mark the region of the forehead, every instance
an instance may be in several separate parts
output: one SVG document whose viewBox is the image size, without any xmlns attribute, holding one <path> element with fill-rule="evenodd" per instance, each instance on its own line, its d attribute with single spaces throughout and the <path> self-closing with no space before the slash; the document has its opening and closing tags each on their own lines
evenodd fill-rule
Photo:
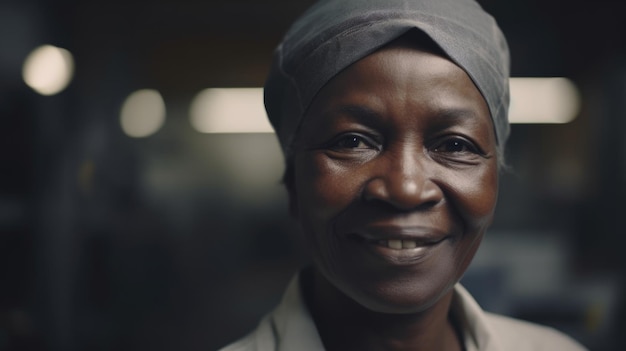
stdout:
<svg viewBox="0 0 626 351">
<path fill-rule="evenodd" d="M 357 105 L 376 112 L 383 119 L 396 115 L 410 115 L 416 122 L 425 117 L 435 118 L 455 114 L 471 116 L 471 122 L 477 122 L 493 133 L 493 126 L 487 105 L 483 97 L 465 71 L 431 48 L 417 48 L 398 41 L 375 52 L 352 65 L 332 79 L 320 91 L 313 101 L 305 117 L 303 129 L 323 127 L 337 118 L 337 111 L 344 110 L 346 106 Z M 408 125 L 412 120 L 404 118 L 395 122 Z"/>
</svg>

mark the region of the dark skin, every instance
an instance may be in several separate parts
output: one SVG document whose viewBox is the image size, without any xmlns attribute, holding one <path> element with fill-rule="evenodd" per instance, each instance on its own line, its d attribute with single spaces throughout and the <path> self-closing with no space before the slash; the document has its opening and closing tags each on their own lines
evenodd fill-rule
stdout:
<svg viewBox="0 0 626 351">
<path fill-rule="evenodd" d="M 459 280 L 476 252 L 485 231 L 492 221 L 498 190 L 498 173 L 495 136 L 488 108 L 482 96 L 465 72 L 449 60 L 430 50 L 409 45 L 404 41 L 398 41 L 357 62 L 332 79 L 318 94 L 309 108 L 295 146 L 292 183 L 288 184 L 292 211 L 302 227 L 314 260 L 314 272 L 303 277 L 303 290 L 324 345 L 329 350 L 462 350 L 462 343 L 449 314 L 454 284 Z"/>
</svg>

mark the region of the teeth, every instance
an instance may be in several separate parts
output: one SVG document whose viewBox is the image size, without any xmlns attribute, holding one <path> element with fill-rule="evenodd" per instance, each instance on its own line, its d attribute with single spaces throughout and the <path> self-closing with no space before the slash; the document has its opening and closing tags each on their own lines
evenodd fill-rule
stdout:
<svg viewBox="0 0 626 351">
<path fill-rule="evenodd" d="M 393 239 L 389 240 L 382 240 L 378 241 L 378 245 L 379 245 L 393 249 L 399 250 L 404 249 L 409 249 L 416 248 L 417 246 L 417 241 L 415 240 L 408 240 Z"/>
<path fill-rule="evenodd" d="M 388 247 L 392 249 L 402 249 L 403 245 L 402 244 L 402 240 L 388 240 Z"/>
<path fill-rule="evenodd" d="M 413 248 L 417 247 L 417 244 L 415 240 L 402 240 L 402 248 L 407 249 Z"/>
</svg>

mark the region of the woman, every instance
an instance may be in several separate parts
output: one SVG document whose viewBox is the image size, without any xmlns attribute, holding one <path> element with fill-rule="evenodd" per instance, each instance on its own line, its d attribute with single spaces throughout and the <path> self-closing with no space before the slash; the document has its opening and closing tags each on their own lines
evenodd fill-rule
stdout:
<svg viewBox="0 0 626 351">
<path fill-rule="evenodd" d="M 583 350 L 575 341 L 550 329 L 483 312 L 458 282 L 468 266 L 492 220 L 498 191 L 498 172 L 503 162 L 501 153 L 508 135 L 508 50 L 504 39 L 493 19 L 471 0 L 331 0 L 318 2 L 294 24 L 279 47 L 265 89 L 267 112 L 279 137 L 287 162 L 285 181 L 289 194 L 292 214 L 301 225 L 315 265 L 299 274 L 291 283 L 281 304 L 250 335 L 223 350 Z"/>
</svg>

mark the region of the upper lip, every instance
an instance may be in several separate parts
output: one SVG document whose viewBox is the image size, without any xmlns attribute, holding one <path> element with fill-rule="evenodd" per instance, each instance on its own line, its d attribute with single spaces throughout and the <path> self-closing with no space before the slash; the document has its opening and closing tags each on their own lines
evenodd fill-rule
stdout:
<svg viewBox="0 0 626 351">
<path fill-rule="evenodd" d="M 425 226 L 404 226 L 385 224 L 377 224 L 373 225 L 368 225 L 361 228 L 353 233 L 368 241 L 393 240 L 413 240 L 423 245 L 434 244 L 443 240 L 449 235 L 445 232 L 436 228 Z"/>
</svg>

